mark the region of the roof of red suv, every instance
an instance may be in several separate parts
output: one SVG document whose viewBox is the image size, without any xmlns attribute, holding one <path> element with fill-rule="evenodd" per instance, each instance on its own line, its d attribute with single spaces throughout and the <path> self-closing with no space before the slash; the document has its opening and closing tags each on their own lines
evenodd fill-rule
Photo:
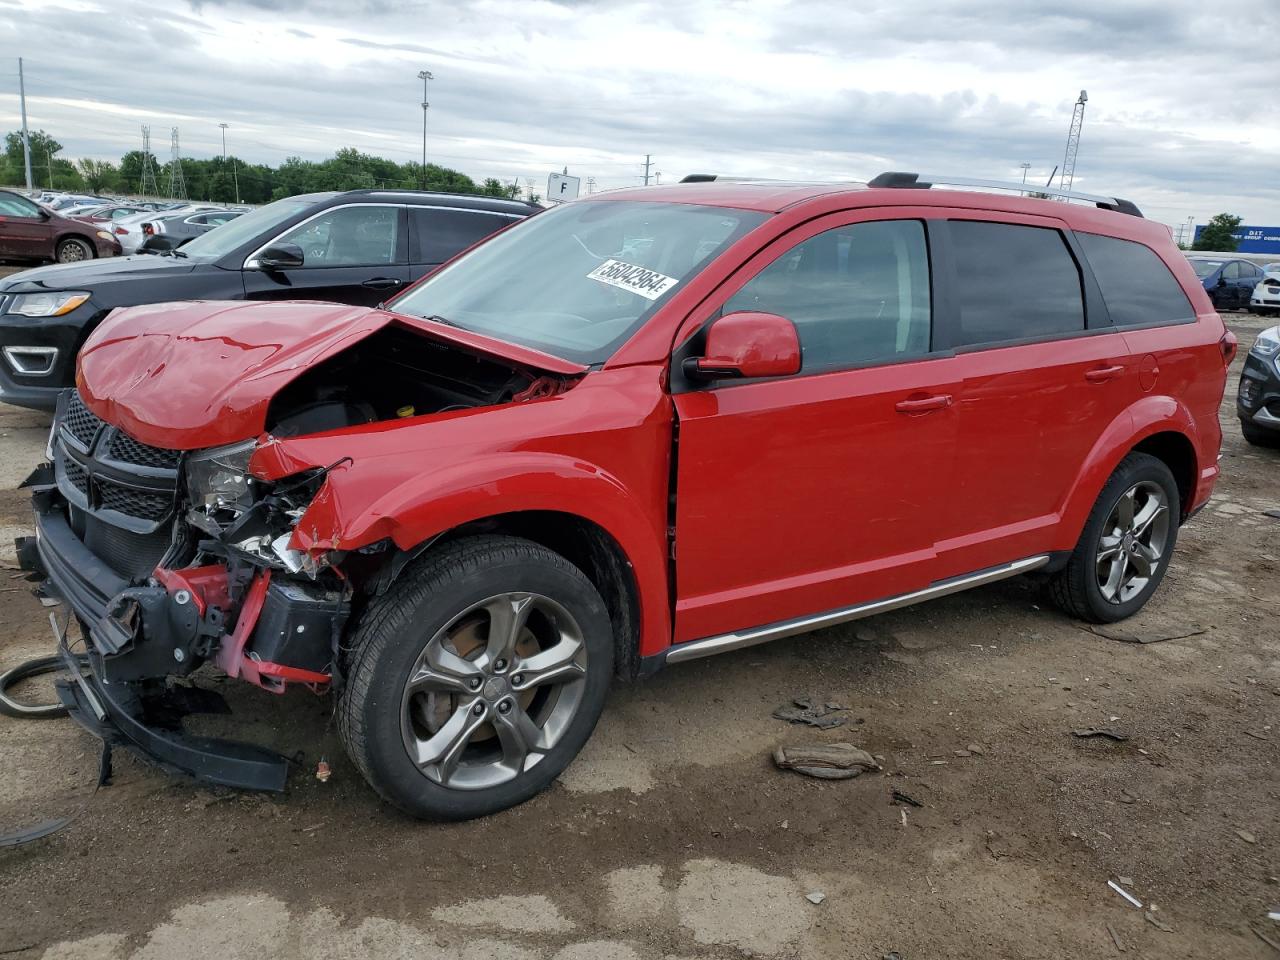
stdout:
<svg viewBox="0 0 1280 960">
<path fill-rule="evenodd" d="M 797 206 L 823 200 L 823 210 L 856 207 L 893 206 L 939 206 L 1055 218 L 1065 221 L 1072 229 L 1137 240 L 1150 244 L 1172 240 L 1168 227 L 1141 217 L 1099 208 L 1094 205 L 1028 197 L 983 190 L 909 189 L 898 187 L 871 187 L 861 183 L 829 183 L 723 179 L 711 181 L 628 188 L 595 195 L 589 199 L 683 203 L 751 210 L 766 213 L 778 213 Z"/>
</svg>

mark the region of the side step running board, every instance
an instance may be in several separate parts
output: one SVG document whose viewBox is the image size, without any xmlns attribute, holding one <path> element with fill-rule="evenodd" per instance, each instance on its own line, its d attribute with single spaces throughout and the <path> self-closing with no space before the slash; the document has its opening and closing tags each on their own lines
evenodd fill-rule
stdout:
<svg viewBox="0 0 1280 960">
<path fill-rule="evenodd" d="M 1047 555 L 1039 555 L 1000 566 L 938 582 L 924 589 L 884 599 L 678 644 L 667 650 L 665 663 L 677 663 L 735 650 L 897 609 L 1026 573 L 1046 565 L 1051 558 Z"/>
</svg>

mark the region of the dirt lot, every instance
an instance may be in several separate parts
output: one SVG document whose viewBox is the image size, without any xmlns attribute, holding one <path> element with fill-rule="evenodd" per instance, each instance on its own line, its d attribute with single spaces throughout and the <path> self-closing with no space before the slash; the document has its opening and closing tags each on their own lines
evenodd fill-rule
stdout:
<svg viewBox="0 0 1280 960">
<path fill-rule="evenodd" d="M 1184 529 L 1169 577 L 1148 610 L 1122 628 L 1137 635 L 1198 634 L 1142 647 L 1091 634 L 1046 605 L 1036 584 L 1016 580 L 894 614 L 668 670 L 642 685 L 618 689 L 589 748 L 552 790 L 520 808 L 481 822 L 442 826 L 411 822 L 377 800 L 343 756 L 324 701 L 302 692 L 278 701 L 243 686 L 226 690 L 261 739 L 303 754 L 286 796 L 265 797 L 200 790 L 118 754 L 115 784 L 97 793 L 75 824 L 45 841 L 0 853 L 0 955 L 28 958 L 547 957 L 570 960 L 677 957 L 931 958 L 1259 958 L 1280 956 L 1280 925 L 1264 918 L 1280 904 L 1280 521 L 1262 513 L 1280 506 L 1280 453 L 1248 448 L 1231 415 L 1234 375 L 1224 407 L 1224 475 L 1212 505 Z M 75 810 L 95 776 L 96 742 L 67 721 L 21 722 L 0 717 L 0 825 L 9 828 Z M 0 536 L 24 530 L 27 499 L 12 487 L 40 457 L 48 420 L 0 407 Z M 883 757 L 884 773 L 828 784 L 776 771 L 767 758 L 778 743 L 850 740 Z M 0 571 L 0 667 L 51 648 L 48 613 L 10 571 Z M 849 704 L 855 723 L 812 735 L 771 718 L 772 708 L 801 693 Z M 1153 911 L 1150 920 L 1106 887 L 1117 876 Z M 1246 348 L 1262 324 L 1237 315 L 1228 319 Z M 1128 740 L 1076 739 L 1072 729 L 1110 727 Z M 327 785 L 310 776 L 320 755 L 334 764 Z M 922 802 L 921 808 L 892 805 L 894 788 Z"/>
</svg>

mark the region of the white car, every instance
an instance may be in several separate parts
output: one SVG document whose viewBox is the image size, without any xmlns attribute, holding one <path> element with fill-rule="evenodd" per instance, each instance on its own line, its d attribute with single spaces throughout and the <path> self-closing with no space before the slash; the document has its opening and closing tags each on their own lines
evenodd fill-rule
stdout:
<svg viewBox="0 0 1280 960">
<path fill-rule="evenodd" d="M 1248 309 L 1250 313 L 1265 315 L 1280 313 L 1280 263 L 1273 263 L 1263 266 L 1263 278 L 1255 287 L 1252 293 Z"/>
<path fill-rule="evenodd" d="M 219 205 L 196 203 L 179 208 L 159 212 L 149 211 L 122 218 L 112 222 L 110 229 L 122 246 L 122 253 L 126 255 L 137 253 L 140 246 L 147 238 L 148 234 L 144 233 L 143 224 L 157 218 L 182 213 L 194 214 L 201 211 L 222 209 Z"/>
</svg>

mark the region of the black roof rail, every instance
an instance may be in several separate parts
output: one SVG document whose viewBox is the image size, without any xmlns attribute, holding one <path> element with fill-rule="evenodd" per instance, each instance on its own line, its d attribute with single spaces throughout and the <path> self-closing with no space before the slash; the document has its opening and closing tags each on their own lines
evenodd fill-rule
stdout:
<svg viewBox="0 0 1280 960">
<path fill-rule="evenodd" d="M 711 182 L 718 179 L 717 174 L 700 174 L 696 173 L 687 175 L 678 182 L 683 183 L 694 183 Z"/>
<path fill-rule="evenodd" d="M 908 172 L 884 172 L 868 181 L 868 186 L 874 188 L 907 189 L 928 189 L 933 186 L 965 186 L 996 190 L 1005 190 L 1025 194 L 1032 193 L 1090 202 L 1101 208 L 1142 218 L 1143 214 L 1133 202 L 1122 198 L 1100 196 L 1072 190 L 1007 181 L 998 181 L 946 176 L 930 176 Z"/>
</svg>

